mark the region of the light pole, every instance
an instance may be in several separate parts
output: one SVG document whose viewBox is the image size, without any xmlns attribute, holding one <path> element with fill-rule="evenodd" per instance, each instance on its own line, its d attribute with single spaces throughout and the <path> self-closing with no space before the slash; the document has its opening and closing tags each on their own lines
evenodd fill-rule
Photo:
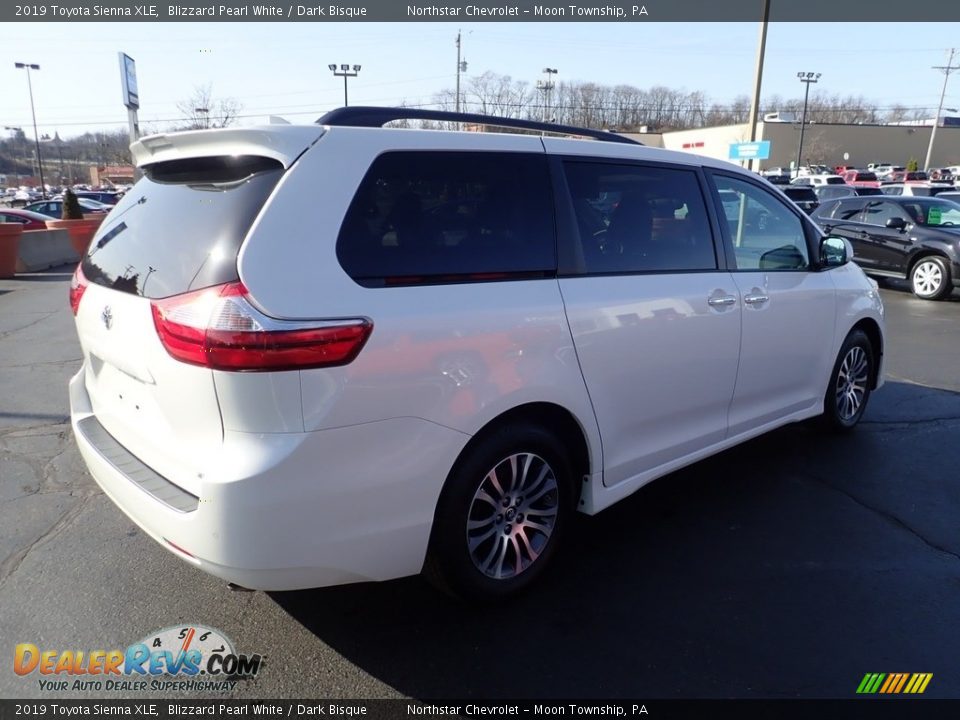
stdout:
<svg viewBox="0 0 960 720">
<path fill-rule="evenodd" d="M 544 96 L 543 118 L 543 122 L 549 122 L 549 110 L 551 102 L 551 93 L 555 86 L 555 82 L 551 78 L 557 74 L 558 70 L 555 68 L 545 67 L 542 72 L 546 74 L 546 79 L 537 81 L 537 89 L 543 92 Z"/>
<path fill-rule="evenodd" d="M 813 83 L 817 83 L 819 78 L 821 77 L 821 73 L 807 72 L 798 72 L 797 76 L 805 85 L 805 91 L 804 102 L 801 120 L 800 133 L 797 156 L 796 169 L 798 175 L 801 164 L 801 160 L 805 126 L 810 86 Z"/>
<path fill-rule="evenodd" d="M 209 115 L 210 111 L 209 108 L 203 107 L 199 107 L 194 109 L 195 113 L 203 115 L 204 119 L 204 129 L 209 129 Z"/>
<path fill-rule="evenodd" d="M 932 69 L 942 70 L 945 76 L 939 103 L 937 112 L 932 129 L 924 166 L 924 171 L 929 171 L 934 142 L 941 115 L 943 110 L 943 105 L 949 77 L 952 71 L 960 68 L 960 66 L 953 66 L 952 63 L 956 50 L 952 48 L 949 52 L 949 58 L 946 66 L 937 66 Z"/>
<path fill-rule="evenodd" d="M 344 79 L 344 107 L 348 106 L 348 90 L 347 83 L 349 77 L 356 77 L 361 69 L 361 65 L 353 65 L 351 70 L 351 66 L 347 64 L 341 64 L 338 71 L 336 64 L 329 64 L 328 68 L 333 72 L 334 76 L 343 77 Z"/>
<path fill-rule="evenodd" d="M 30 73 L 31 70 L 39 70 L 40 66 L 35 64 L 15 62 L 16 69 L 25 69 L 27 73 L 29 94 L 30 96 L 31 110 L 35 134 L 35 138 L 41 195 L 43 199 L 46 199 L 45 188 L 39 139 L 37 128 L 33 98 L 32 93 L 32 83 Z"/>
</svg>

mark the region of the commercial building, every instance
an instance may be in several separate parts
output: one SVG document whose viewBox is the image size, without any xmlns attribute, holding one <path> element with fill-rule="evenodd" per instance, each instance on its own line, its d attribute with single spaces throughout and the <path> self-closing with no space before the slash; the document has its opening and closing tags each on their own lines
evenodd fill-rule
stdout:
<svg viewBox="0 0 960 720">
<path fill-rule="evenodd" d="M 913 158 L 922 166 L 926 156 L 933 122 L 926 126 L 807 123 L 804 133 L 802 164 L 845 165 L 864 168 L 870 162 L 886 162 L 904 166 Z M 744 124 L 668 132 L 662 134 L 642 133 L 629 135 L 648 145 L 689 152 L 725 160 L 730 158 L 730 144 L 749 142 L 749 124 Z M 792 122 L 758 122 L 756 141 L 770 141 L 770 156 L 753 168 L 789 167 L 796 162 L 801 124 Z M 931 159 L 931 167 L 960 165 L 960 128 L 953 123 L 954 118 L 944 118 L 944 125 L 938 127 Z"/>
</svg>

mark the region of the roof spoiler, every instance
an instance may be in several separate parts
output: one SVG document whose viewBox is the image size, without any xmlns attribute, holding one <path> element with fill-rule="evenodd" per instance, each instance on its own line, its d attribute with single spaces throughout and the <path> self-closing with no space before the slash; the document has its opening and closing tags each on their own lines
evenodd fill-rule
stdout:
<svg viewBox="0 0 960 720">
<path fill-rule="evenodd" d="M 395 120 L 426 120 L 475 124 L 593 138 L 602 141 L 638 145 L 642 143 L 606 130 L 601 130 L 527 120 L 477 114 L 414 108 L 403 108 L 354 106 L 338 108 L 327 113 L 317 120 L 315 124 L 331 126 L 368 127 L 380 127 Z"/>
</svg>

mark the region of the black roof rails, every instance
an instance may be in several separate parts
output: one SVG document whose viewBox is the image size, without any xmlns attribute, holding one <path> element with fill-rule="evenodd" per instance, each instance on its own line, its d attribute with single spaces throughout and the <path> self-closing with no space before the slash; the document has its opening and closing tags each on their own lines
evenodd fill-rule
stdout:
<svg viewBox="0 0 960 720">
<path fill-rule="evenodd" d="M 557 124 L 469 113 L 465 113 L 413 108 L 400 108 L 365 106 L 340 107 L 327 113 L 317 120 L 315 124 L 337 126 L 366 127 L 381 127 L 389 122 L 405 119 L 413 119 L 480 124 L 594 138 L 602 141 L 641 145 L 638 141 L 608 131 Z"/>
</svg>

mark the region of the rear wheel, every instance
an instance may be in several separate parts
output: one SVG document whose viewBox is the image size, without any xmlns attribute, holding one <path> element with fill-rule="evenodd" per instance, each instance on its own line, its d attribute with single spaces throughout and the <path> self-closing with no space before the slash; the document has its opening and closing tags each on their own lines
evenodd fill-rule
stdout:
<svg viewBox="0 0 960 720">
<path fill-rule="evenodd" d="M 471 448 L 450 474 L 439 501 L 424 572 L 428 579 L 443 590 L 466 599 L 501 597 L 523 590 L 538 578 L 553 556 L 573 510 L 572 492 L 573 474 L 568 456 L 562 444 L 548 431 L 532 425 L 518 424 L 500 428 Z"/>
<path fill-rule="evenodd" d="M 838 355 L 824 399 L 824 412 L 821 418 L 825 426 L 830 429 L 845 431 L 852 429 L 862 419 L 871 391 L 871 385 L 875 372 L 874 350 L 867 335 L 858 329 L 852 331 L 847 337 Z"/>
<path fill-rule="evenodd" d="M 944 260 L 937 256 L 927 256 L 918 260 L 911 270 L 910 277 L 911 289 L 917 297 L 930 300 L 939 300 L 949 295 L 952 290 L 952 285 L 949 268 Z"/>
</svg>

